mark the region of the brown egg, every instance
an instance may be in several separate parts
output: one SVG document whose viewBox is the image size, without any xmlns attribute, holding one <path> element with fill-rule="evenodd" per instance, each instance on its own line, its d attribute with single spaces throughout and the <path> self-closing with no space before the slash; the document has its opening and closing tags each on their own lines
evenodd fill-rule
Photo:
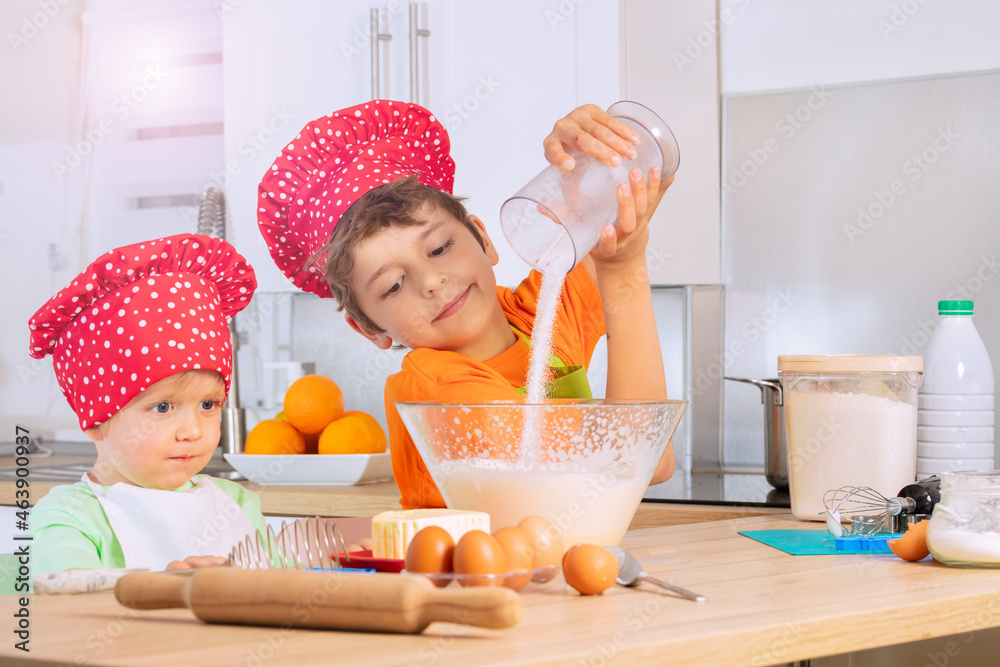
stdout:
<svg viewBox="0 0 1000 667">
<path fill-rule="evenodd" d="M 533 567 L 535 551 L 531 543 L 531 537 L 527 531 L 515 526 L 508 526 L 495 531 L 493 536 L 503 549 L 507 562 L 508 572 L 522 571 L 528 571 L 527 574 L 505 578 L 503 585 L 514 590 L 518 591 L 530 582 L 532 575 L 530 571 Z"/>
<path fill-rule="evenodd" d="M 451 573 L 453 565 L 453 556 L 455 549 L 455 543 L 452 537 L 445 529 L 438 526 L 427 526 L 419 531 L 412 539 L 407 549 L 405 560 L 405 570 L 412 572 L 436 574 L 441 573 Z M 431 577 L 432 581 L 439 587 L 447 586 L 450 582 L 450 578 Z"/>
<path fill-rule="evenodd" d="M 594 595 L 601 594 L 615 583 L 618 572 L 618 565 L 614 556 L 606 550 L 598 546 L 587 544 L 578 544 L 570 549 L 566 554 L 563 563 L 563 572 L 566 582 L 577 591 L 584 595 Z"/>
<path fill-rule="evenodd" d="M 482 530 L 471 530 L 464 534 L 455 547 L 453 562 L 455 573 L 465 575 L 501 575 L 508 571 L 506 557 L 502 548 L 495 538 Z M 461 586 L 498 586 L 502 584 L 502 577 L 490 578 L 458 578 Z"/>
<path fill-rule="evenodd" d="M 930 552 L 927 545 L 927 527 L 930 522 L 925 520 L 909 525 L 903 536 L 897 539 L 887 541 L 887 545 L 894 554 L 907 561 L 919 561 L 926 557 Z"/>
<path fill-rule="evenodd" d="M 533 565 L 534 569 L 559 565 L 563 555 L 563 543 L 558 531 L 550 522 L 540 516 L 530 516 L 521 520 L 518 527 L 528 532 L 531 537 L 531 544 L 535 551 L 535 557 Z M 533 581 L 540 582 L 545 582 L 551 579 L 556 575 L 556 570 L 550 572 L 537 574 L 533 577 Z"/>
</svg>

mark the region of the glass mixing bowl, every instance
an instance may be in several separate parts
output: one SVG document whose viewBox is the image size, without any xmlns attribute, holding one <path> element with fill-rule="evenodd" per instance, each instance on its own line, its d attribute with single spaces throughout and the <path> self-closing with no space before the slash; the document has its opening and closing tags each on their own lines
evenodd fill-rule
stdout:
<svg viewBox="0 0 1000 667">
<path fill-rule="evenodd" d="M 447 506 L 452 509 L 484 511 L 491 515 L 491 529 L 514 525 L 530 514 L 545 517 L 559 529 L 566 547 L 579 543 L 619 546 L 662 455 L 687 405 L 687 401 L 633 401 L 558 399 L 539 404 L 508 402 L 461 404 L 439 402 L 399 403 L 395 404 Z"/>
</svg>

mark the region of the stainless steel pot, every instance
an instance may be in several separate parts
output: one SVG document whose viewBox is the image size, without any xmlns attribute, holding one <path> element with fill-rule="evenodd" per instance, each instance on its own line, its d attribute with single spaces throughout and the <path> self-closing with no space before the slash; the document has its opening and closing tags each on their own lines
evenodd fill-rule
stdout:
<svg viewBox="0 0 1000 667">
<path fill-rule="evenodd" d="M 783 395 L 781 384 L 778 379 L 753 379 L 728 376 L 724 379 L 752 384 L 760 388 L 764 410 L 765 468 L 766 479 L 774 487 L 780 489 L 788 489 L 788 440 L 784 414 Z"/>
</svg>

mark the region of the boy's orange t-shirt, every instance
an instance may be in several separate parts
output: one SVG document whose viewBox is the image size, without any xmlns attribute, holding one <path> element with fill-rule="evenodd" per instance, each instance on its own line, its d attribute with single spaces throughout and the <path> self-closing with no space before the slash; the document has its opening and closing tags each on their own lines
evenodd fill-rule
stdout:
<svg viewBox="0 0 1000 667">
<path fill-rule="evenodd" d="M 439 400 L 463 403 L 496 400 L 512 400 L 523 397 L 518 389 L 525 385 L 530 351 L 528 344 L 519 338 L 515 344 L 496 357 L 482 362 L 458 353 L 424 348 L 415 349 L 406 355 L 400 371 L 386 379 L 385 402 L 394 477 L 402 495 L 400 502 L 404 509 L 444 507 L 444 502 L 395 407 L 396 402 Z M 564 285 L 553 338 L 553 352 L 567 365 L 589 365 L 596 342 L 606 333 L 601 297 L 586 268 L 581 263 L 568 274 Z M 541 275 L 533 270 L 515 290 L 498 286 L 497 295 L 509 323 L 529 337 L 533 329 Z"/>
</svg>

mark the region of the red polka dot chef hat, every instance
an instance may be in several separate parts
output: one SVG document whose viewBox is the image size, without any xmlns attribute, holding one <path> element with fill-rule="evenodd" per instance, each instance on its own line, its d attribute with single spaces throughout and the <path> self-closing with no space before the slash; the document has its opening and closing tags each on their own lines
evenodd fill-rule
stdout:
<svg viewBox="0 0 1000 667">
<path fill-rule="evenodd" d="M 383 100 L 375 100 L 337 111 L 311 122 L 285 147 L 261 181 L 259 188 L 258 224 L 273 259 L 282 272 L 300 289 L 325 297 L 333 296 L 323 274 L 323 257 L 308 262 L 327 242 L 344 213 L 369 190 L 415 173 L 422 184 L 452 193 L 454 168 L 447 131 L 428 110 L 415 104 Z"/>
<path fill-rule="evenodd" d="M 183 234 L 117 248 L 100 256 L 67 286 L 40 308 L 29 321 L 31 357 L 40 359 L 52 353 L 55 373 L 61 390 L 78 417 L 81 429 L 86 430 L 107 420 L 147 387 L 176 373 L 197 368 L 219 371 L 223 377 L 228 396 L 233 361 L 228 321 L 248 304 L 256 286 L 254 270 L 232 245 L 221 239 L 201 235 Z"/>
</svg>

